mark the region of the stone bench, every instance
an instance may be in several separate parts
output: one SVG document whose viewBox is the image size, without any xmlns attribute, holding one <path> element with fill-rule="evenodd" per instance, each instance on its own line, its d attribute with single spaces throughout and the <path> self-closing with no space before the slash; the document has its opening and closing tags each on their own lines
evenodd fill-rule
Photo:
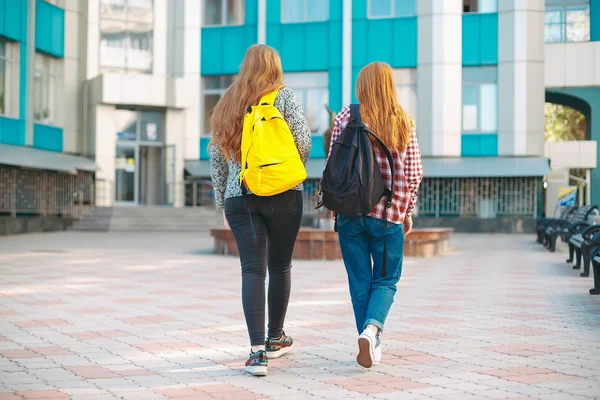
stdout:
<svg viewBox="0 0 600 400">
<path fill-rule="evenodd" d="M 294 258 L 301 260 L 337 260 L 342 258 L 339 246 L 337 233 L 331 230 L 307 228 L 301 228 L 295 245 Z M 444 254 L 449 249 L 449 240 L 453 232 L 452 228 L 436 228 L 432 229 L 416 229 L 405 238 L 405 257 L 431 257 Z M 214 253 L 221 255 L 231 255 L 238 256 L 238 249 L 232 232 L 226 229 L 212 229 L 211 234 L 214 238 Z"/>
</svg>

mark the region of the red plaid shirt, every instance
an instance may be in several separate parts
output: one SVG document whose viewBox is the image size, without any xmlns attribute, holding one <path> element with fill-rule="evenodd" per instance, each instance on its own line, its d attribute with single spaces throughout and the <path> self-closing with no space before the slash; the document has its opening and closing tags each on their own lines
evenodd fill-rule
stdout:
<svg viewBox="0 0 600 400">
<path fill-rule="evenodd" d="M 410 215 L 416 204 L 418 188 L 423 177 L 423 170 L 421 157 L 416 135 L 416 131 L 413 124 L 408 146 L 402 153 L 390 149 L 394 159 L 395 177 L 395 190 L 391 207 L 387 210 L 386 221 L 396 224 L 402 224 L 406 217 Z M 346 126 L 350 121 L 350 107 L 346 106 L 337 114 L 333 128 L 328 158 L 331 154 L 332 146 Z M 374 146 L 374 153 L 386 186 L 391 189 L 392 178 L 388 160 L 385 154 L 378 146 Z M 369 216 L 383 220 L 386 199 L 385 195 L 376 205 Z"/>
</svg>

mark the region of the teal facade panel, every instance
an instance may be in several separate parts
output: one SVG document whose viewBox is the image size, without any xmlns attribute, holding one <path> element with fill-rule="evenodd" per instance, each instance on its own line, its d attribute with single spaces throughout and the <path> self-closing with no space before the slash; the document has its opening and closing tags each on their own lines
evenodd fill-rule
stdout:
<svg viewBox="0 0 600 400">
<path fill-rule="evenodd" d="M 498 156 L 498 134 L 463 134 L 461 138 L 461 157 L 483 157 Z"/>
<path fill-rule="evenodd" d="M 310 155 L 310 158 L 321 159 L 325 159 L 326 157 L 324 146 L 324 137 L 319 135 L 320 136 L 312 136 L 312 143 Z"/>
<path fill-rule="evenodd" d="M 329 17 L 327 21 L 292 23 L 281 23 L 281 0 L 267 0 L 267 44 L 277 50 L 281 57 L 284 72 L 328 72 L 329 92 L 329 107 L 336 112 L 341 108 L 342 77 L 342 0 L 329 0 Z"/>
<path fill-rule="evenodd" d="M 497 65 L 498 61 L 498 13 L 480 14 L 472 13 L 474 14 L 464 14 L 462 18 L 462 65 L 467 66 Z"/>
<path fill-rule="evenodd" d="M 27 5 L 26 0 L 0 0 L 0 35 L 15 41 L 24 41 L 25 39 L 24 34 L 26 30 L 26 11 Z"/>
<path fill-rule="evenodd" d="M 591 39 L 593 41 L 600 41 L 600 0 L 590 0 L 590 17 Z"/>
<path fill-rule="evenodd" d="M 65 30 L 64 25 L 64 10 L 49 3 L 43 0 L 37 0 L 36 5 L 36 26 L 35 39 L 36 49 L 44 53 L 60 58 L 64 57 L 64 34 Z"/>
<path fill-rule="evenodd" d="M 412 17 L 385 18 L 369 19 L 367 15 L 367 1 L 355 1 L 353 5 L 353 11 L 352 38 L 353 42 L 352 57 L 352 101 L 356 102 L 355 91 L 356 79 L 361 68 L 370 63 L 378 61 L 388 63 L 394 68 L 416 68 L 418 63 L 418 20 L 416 16 Z"/>
<path fill-rule="evenodd" d="M 258 0 L 246 0 L 245 24 L 240 26 L 214 26 L 202 28 L 201 35 L 201 65 L 202 75 L 222 75 L 237 74 L 247 48 L 257 42 Z"/>
<path fill-rule="evenodd" d="M 201 60 L 202 75 L 218 75 L 237 74 L 247 48 L 256 43 L 257 39 L 257 30 L 256 26 L 246 26 L 211 27 L 202 29 L 201 46 L 202 53 Z"/>
<path fill-rule="evenodd" d="M 60 128 L 44 125 L 38 124 L 34 124 L 34 136 L 33 147 L 40 149 L 61 152 L 63 151 L 63 130 Z"/>
<path fill-rule="evenodd" d="M 10 118 L 0 117 L 0 143 L 12 145 L 23 146 L 25 145 L 25 138 L 24 121 Z"/>
<path fill-rule="evenodd" d="M 210 138 L 202 137 L 204 138 L 200 138 L 200 160 L 209 160 L 210 158 L 208 147 L 210 142 Z"/>
</svg>

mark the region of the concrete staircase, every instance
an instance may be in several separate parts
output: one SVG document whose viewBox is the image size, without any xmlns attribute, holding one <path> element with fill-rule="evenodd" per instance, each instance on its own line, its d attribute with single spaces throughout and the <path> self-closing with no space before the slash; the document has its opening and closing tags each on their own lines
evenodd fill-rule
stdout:
<svg viewBox="0 0 600 400">
<path fill-rule="evenodd" d="M 81 220 L 75 223 L 71 229 L 75 231 L 116 232 L 187 232 L 208 233 L 210 229 L 223 226 L 222 215 L 220 211 L 208 208 L 178 208 L 162 206 L 146 206 L 144 207 L 125 207 L 97 208 Z"/>
</svg>

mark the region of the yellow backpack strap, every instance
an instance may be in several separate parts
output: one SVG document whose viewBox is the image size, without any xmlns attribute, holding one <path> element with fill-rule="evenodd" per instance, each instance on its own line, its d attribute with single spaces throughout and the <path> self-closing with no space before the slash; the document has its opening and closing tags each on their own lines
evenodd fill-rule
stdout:
<svg viewBox="0 0 600 400">
<path fill-rule="evenodd" d="M 265 95 L 260 99 L 259 104 L 263 104 L 266 103 L 272 105 L 274 105 L 274 102 L 277 95 L 279 91 L 279 89 L 276 90 L 266 95 Z"/>
</svg>

